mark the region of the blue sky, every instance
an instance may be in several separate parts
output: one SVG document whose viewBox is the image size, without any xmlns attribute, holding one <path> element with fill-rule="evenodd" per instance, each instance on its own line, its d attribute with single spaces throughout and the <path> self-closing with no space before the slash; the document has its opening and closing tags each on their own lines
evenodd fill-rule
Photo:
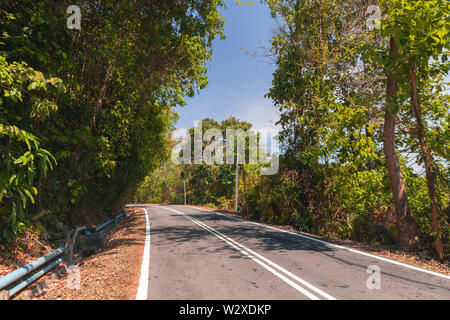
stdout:
<svg viewBox="0 0 450 320">
<path fill-rule="evenodd" d="M 232 115 L 253 124 L 255 129 L 260 129 L 269 127 L 274 128 L 274 123 L 279 119 L 279 113 L 270 100 L 263 98 L 271 86 L 272 74 L 275 69 L 275 65 L 271 59 L 266 57 L 253 57 L 249 53 L 264 53 L 262 46 L 270 47 L 270 41 L 277 23 L 271 16 L 268 7 L 256 0 L 253 5 L 237 5 L 235 0 L 227 0 L 227 8 L 222 8 L 221 12 L 225 19 L 225 40 L 216 39 L 213 43 L 213 54 L 208 73 L 209 85 L 193 98 L 187 100 L 187 106 L 175 108 L 179 115 L 179 119 L 175 126 L 180 129 L 185 129 L 193 127 L 195 121 L 208 117 L 219 121 L 227 118 Z M 450 83 L 450 75 L 444 80 Z"/>
<path fill-rule="evenodd" d="M 249 54 L 254 53 L 263 54 L 262 46 L 270 47 L 270 41 L 275 25 L 275 21 L 271 16 L 268 7 L 256 0 L 253 5 L 237 5 L 234 0 L 228 0 L 227 4 L 228 8 L 223 8 L 221 12 L 225 19 L 225 40 L 216 39 L 213 43 L 213 54 L 208 73 L 209 85 L 193 98 L 187 100 L 187 106 L 175 108 L 180 117 L 175 127 L 187 129 L 193 126 L 195 121 L 208 117 L 219 121 L 227 118 L 232 115 L 253 124 L 255 128 L 274 127 L 274 123 L 278 120 L 278 112 L 269 99 L 265 99 L 264 96 L 271 86 L 272 76 L 275 66 L 271 59 L 264 57 L 255 57 Z"/>
<path fill-rule="evenodd" d="M 187 100 L 187 106 L 175 108 L 179 115 L 179 119 L 175 126 L 180 129 L 179 133 L 194 126 L 194 122 L 207 117 L 215 119 L 219 121 L 227 118 L 232 115 L 240 119 L 252 123 L 255 129 L 273 128 L 280 129 L 275 123 L 279 117 L 279 113 L 270 100 L 263 98 L 271 86 L 272 74 L 276 67 L 272 59 L 265 57 L 254 57 L 248 53 L 264 53 L 262 46 L 269 48 L 273 31 L 276 27 L 276 22 L 271 16 L 268 7 L 256 0 L 253 5 L 237 5 L 235 0 L 227 0 L 227 8 L 222 8 L 221 12 L 225 19 L 225 40 L 216 39 L 213 43 L 213 54 L 208 73 L 209 85 L 193 98 Z M 450 83 L 450 76 L 446 76 L 445 81 Z"/>
</svg>

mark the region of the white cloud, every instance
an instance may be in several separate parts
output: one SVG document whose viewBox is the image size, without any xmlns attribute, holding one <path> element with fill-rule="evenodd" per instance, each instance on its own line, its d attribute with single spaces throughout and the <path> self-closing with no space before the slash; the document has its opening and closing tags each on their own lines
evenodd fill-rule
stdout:
<svg viewBox="0 0 450 320">
<path fill-rule="evenodd" d="M 264 129 L 268 128 L 275 129 L 280 129 L 280 126 L 275 124 L 279 119 L 280 115 L 278 111 L 274 106 L 271 100 L 267 99 L 263 97 L 257 97 L 252 99 L 251 99 L 240 102 L 239 113 L 238 111 L 236 115 L 239 119 L 247 121 L 253 124 L 253 129 Z"/>
</svg>

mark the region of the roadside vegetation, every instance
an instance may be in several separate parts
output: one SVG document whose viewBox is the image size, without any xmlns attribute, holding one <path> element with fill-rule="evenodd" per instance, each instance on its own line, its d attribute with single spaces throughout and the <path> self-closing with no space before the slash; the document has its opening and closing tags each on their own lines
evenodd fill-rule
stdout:
<svg viewBox="0 0 450 320">
<path fill-rule="evenodd" d="M 81 30 L 66 28 L 67 10 L 73 1 L 34 0 L 0 1 L 0 254 L 6 258 L 13 258 L 39 241 L 47 243 L 64 236 L 64 231 L 76 225 L 95 223 L 104 216 L 116 213 L 126 201 L 183 203 L 183 182 L 186 177 L 188 203 L 208 205 L 233 211 L 235 165 L 176 165 L 169 160 L 174 142 L 172 134 L 177 116 L 173 109 L 208 85 L 206 74 L 213 39 L 223 37 L 224 20 L 219 12 L 224 0 L 154 1 L 136 0 L 96 1 L 78 1 L 81 11 Z M 450 232 L 450 175 L 449 84 L 444 81 L 449 74 L 450 2 L 442 0 L 264 0 L 279 25 L 265 54 L 277 64 L 267 96 L 281 113 L 279 121 L 281 150 L 279 171 L 274 176 L 259 175 L 260 165 L 246 164 L 239 166 L 239 212 L 246 217 L 278 224 L 289 224 L 299 230 L 329 237 L 381 244 L 395 244 L 406 250 L 432 249 L 440 260 L 448 260 Z M 252 124 L 231 117 L 225 120 L 204 119 L 203 128 L 251 130 Z"/>
<path fill-rule="evenodd" d="M 222 36 L 223 20 L 218 11 L 223 4 L 221 0 L 180 2 L 168 0 L 158 1 L 76 1 L 81 10 L 81 30 L 66 28 L 67 9 L 74 1 L 33 0 L 15 1 L 0 1 L 0 254 L 6 258 L 17 258 L 18 254 L 34 245 L 29 235 L 38 235 L 43 242 L 65 237 L 63 231 L 74 226 L 100 222 L 101 217 L 118 212 L 123 204 L 131 198 L 142 179 L 159 165 L 169 151 L 167 135 L 177 117 L 172 107 L 185 104 L 184 97 L 193 95 L 207 85 L 206 66 L 211 54 L 210 44 L 213 39 Z"/>
<path fill-rule="evenodd" d="M 280 112 L 281 141 L 280 169 L 275 176 L 260 176 L 258 166 L 244 165 L 239 167 L 239 214 L 255 219 L 280 224 L 289 224 L 302 231 L 334 238 L 348 239 L 377 244 L 394 244 L 405 250 L 432 250 L 440 260 L 448 260 L 450 231 L 449 186 L 450 179 L 449 162 L 449 84 L 444 81 L 449 69 L 450 3 L 437 0 L 407 1 L 394 0 L 366 1 L 323 0 L 267 0 L 268 4 L 280 27 L 273 36 L 272 47 L 265 53 L 277 63 L 268 95 Z M 145 179 L 136 195 L 137 201 L 156 201 L 183 202 L 183 181 L 186 174 L 188 203 L 206 205 L 233 211 L 235 165 L 175 165 L 169 161 Z M 220 129 L 252 126 L 231 118 L 220 123 L 212 119 L 203 120 L 203 129 L 214 127 Z M 381 9 L 379 19 L 367 13 L 369 5 L 378 5 Z"/>
</svg>

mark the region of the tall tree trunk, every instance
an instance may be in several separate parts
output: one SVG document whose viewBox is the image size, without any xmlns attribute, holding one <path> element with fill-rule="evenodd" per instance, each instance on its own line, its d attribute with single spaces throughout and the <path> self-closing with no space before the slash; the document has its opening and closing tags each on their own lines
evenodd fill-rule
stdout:
<svg viewBox="0 0 450 320">
<path fill-rule="evenodd" d="M 411 213 L 407 196 L 406 187 L 395 148 L 395 97 L 398 91 L 397 81 L 395 77 L 391 72 L 387 72 L 386 102 L 385 107 L 384 140 L 384 152 L 386 160 L 386 164 L 390 180 L 391 187 L 395 208 L 397 228 L 397 242 L 400 247 L 407 249 L 411 249 L 416 246 L 419 240 L 417 225 L 415 220 Z M 389 53 L 393 56 L 398 54 L 397 44 L 391 36 L 389 46 Z"/>
<path fill-rule="evenodd" d="M 112 77 L 113 73 L 113 63 L 115 60 L 114 58 L 114 61 L 109 61 L 108 64 L 103 82 L 99 92 L 99 97 L 94 107 L 91 118 L 91 128 L 94 128 L 96 124 L 97 118 L 97 116 L 101 109 L 105 98 L 108 87 L 107 86 L 108 80 Z"/>
<path fill-rule="evenodd" d="M 416 76 L 415 69 L 416 67 L 413 63 L 409 71 L 411 90 L 411 102 L 416 120 L 417 124 L 417 138 L 418 138 L 424 162 L 425 168 L 428 193 L 431 202 L 432 220 L 432 230 L 435 234 L 435 249 L 439 259 L 443 259 L 444 255 L 440 229 L 439 216 L 439 205 L 438 196 L 435 189 L 434 183 L 433 160 L 431 149 L 426 145 L 424 137 L 424 125 L 421 114 L 419 100 L 417 90 Z"/>
</svg>

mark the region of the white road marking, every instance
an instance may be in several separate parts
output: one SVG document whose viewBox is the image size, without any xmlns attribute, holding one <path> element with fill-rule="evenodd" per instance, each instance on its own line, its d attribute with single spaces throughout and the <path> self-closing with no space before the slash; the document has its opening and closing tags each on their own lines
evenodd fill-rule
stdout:
<svg viewBox="0 0 450 320">
<path fill-rule="evenodd" d="M 217 214 L 228 218 L 248 223 L 253 224 L 267 228 L 286 233 L 296 236 L 314 241 L 348 251 L 359 254 L 363 255 L 383 261 L 393 264 L 405 267 L 413 270 L 422 272 L 430 274 L 439 277 L 450 280 L 450 276 L 417 267 L 400 262 L 368 253 L 354 249 L 350 248 L 327 242 L 326 241 L 307 236 L 302 234 L 289 231 L 270 226 L 255 222 L 249 221 L 234 217 L 222 214 L 215 211 L 201 210 L 199 208 L 199 211 Z"/>
<path fill-rule="evenodd" d="M 146 224 L 145 233 L 146 235 L 143 255 L 140 276 L 139 285 L 136 297 L 136 300 L 147 300 L 148 298 L 149 271 L 150 261 L 150 243 L 151 239 L 150 234 L 150 222 L 148 212 L 145 208 L 140 208 L 144 210 L 146 219 Z"/>
<path fill-rule="evenodd" d="M 337 300 L 331 296 L 295 275 L 273 262 L 234 240 L 216 230 L 200 221 L 182 212 L 171 208 L 161 206 L 159 207 L 182 215 L 214 235 L 234 248 L 278 277 L 309 298 L 313 300 L 320 300 L 320 298 L 311 293 L 288 278 L 274 269 L 275 268 L 299 282 L 320 295 L 330 300 Z M 261 260 L 265 261 L 266 263 L 262 262 Z"/>
</svg>

